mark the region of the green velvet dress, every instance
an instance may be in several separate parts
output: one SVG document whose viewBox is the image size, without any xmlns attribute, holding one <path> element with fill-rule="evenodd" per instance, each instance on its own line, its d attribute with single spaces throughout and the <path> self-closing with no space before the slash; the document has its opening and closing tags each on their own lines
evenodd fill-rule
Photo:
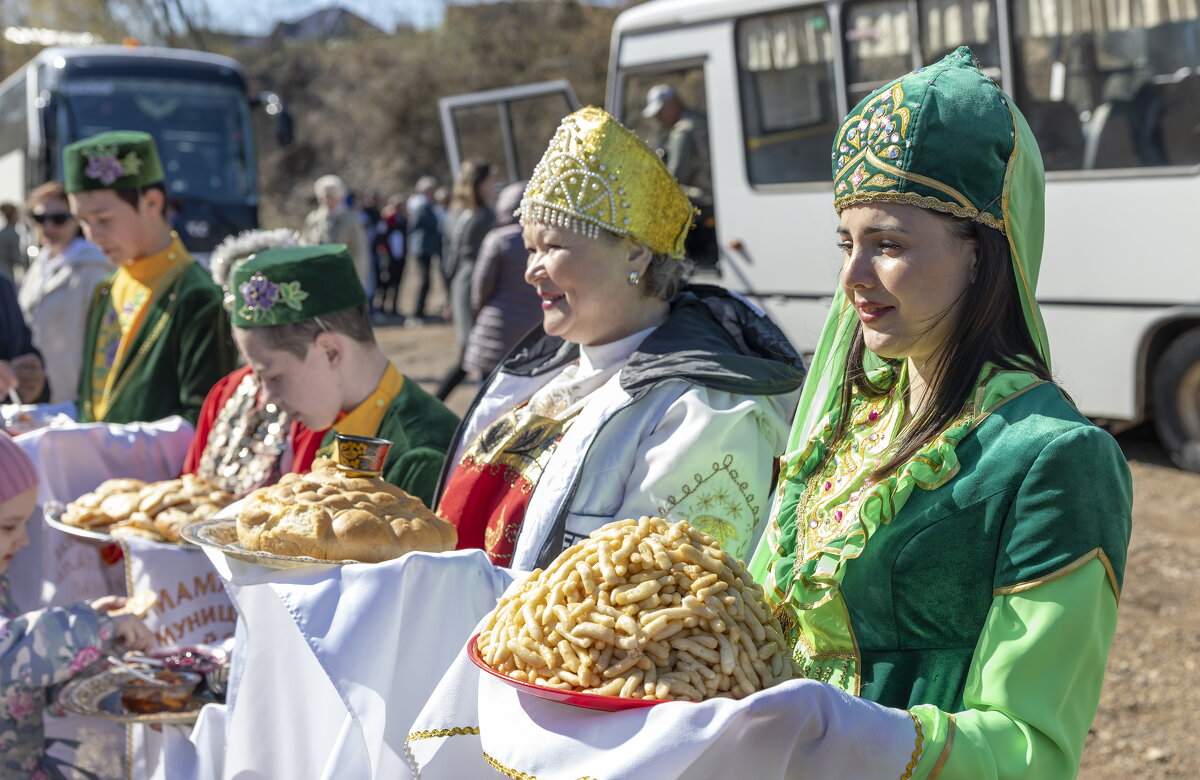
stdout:
<svg viewBox="0 0 1200 780">
<path fill-rule="evenodd" d="M 1130 531 L 1132 492 L 1128 468 L 1114 439 L 1082 417 L 1055 386 L 1019 372 L 986 372 L 973 401 L 949 429 L 893 474 L 875 483 L 868 476 L 886 456 L 903 417 L 904 397 L 869 399 L 855 394 L 847 434 L 830 460 L 819 435 L 781 484 L 779 504 L 763 542 L 770 551 L 752 565 L 795 642 L 795 656 L 805 676 L 830 683 L 882 705 L 910 711 L 922 725 L 915 749 L 920 761 L 906 777 L 1073 777 L 1097 701 L 1112 638 Z"/>
<path fill-rule="evenodd" d="M 893 522 L 879 527 L 860 556 L 847 562 L 842 586 L 862 661 L 861 696 L 900 709 L 927 702 L 947 711 L 961 711 L 967 673 L 995 595 L 1047 579 L 1101 550 L 1111 567 L 1113 593 L 1120 591 L 1130 530 L 1131 486 L 1125 461 L 1114 439 L 1079 415 L 1053 384 L 1039 384 L 1004 404 L 989 415 L 955 448 L 960 468 L 954 478 L 936 490 L 915 490 Z"/>
<path fill-rule="evenodd" d="M 200 264 L 192 262 L 166 289 L 158 292 L 150 304 L 141 328 L 117 370 L 118 376 L 109 408 L 100 420 L 94 415 L 91 384 L 97 337 L 104 314 L 112 305 L 111 296 L 112 274 L 97 287 L 87 316 L 79 394 L 79 422 L 99 421 L 118 423 L 157 420 L 177 414 L 195 424 L 205 397 L 214 384 L 236 367 L 236 351 L 230 335 L 229 318 L 222 305 L 222 294 Z"/>
</svg>

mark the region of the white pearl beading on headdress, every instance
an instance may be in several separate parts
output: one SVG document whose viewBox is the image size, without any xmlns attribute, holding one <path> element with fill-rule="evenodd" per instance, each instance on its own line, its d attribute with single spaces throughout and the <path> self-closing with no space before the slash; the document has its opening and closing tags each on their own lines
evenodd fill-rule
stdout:
<svg viewBox="0 0 1200 780">
<path fill-rule="evenodd" d="M 630 216 L 618 217 L 618 206 L 627 209 L 630 204 L 623 197 L 624 191 L 616 186 L 618 176 L 597 160 L 597 155 L 572 152 L 585 146 L 585 141 L 574 118 L 569 116 L 559 127 L 545 154 L 533 171 L 518 213 L 523 224 L 532 221 L 568 229 L 594 239 L 598 238 L 602 229 L 621 235 L 630 235 Z"/>
</svg>

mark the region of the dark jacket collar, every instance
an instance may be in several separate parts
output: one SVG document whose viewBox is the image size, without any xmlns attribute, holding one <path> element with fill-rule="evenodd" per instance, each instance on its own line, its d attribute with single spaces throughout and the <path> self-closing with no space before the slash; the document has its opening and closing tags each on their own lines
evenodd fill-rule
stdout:
<svg viewBox="0 0 1200 780">
<path fill-rule="evenodd" d="M 689 285 L 671 301 L 669 318 L 644 340 L 621 371 L 621 388 L 635 397 L 663 379 L 676 378 L 713 389 L 751 395 L 773 395 L 793 391 L 803 383 L 805 371 L 801 358 L 774 323 L 742 297 L 713 285 Z M 539 325 L 521 341 L 501 364 L 501 371 L 518 376 L 534 376 L 558 369 L 579 357 L 578 345 L 547 335 Z"/>
</svg>

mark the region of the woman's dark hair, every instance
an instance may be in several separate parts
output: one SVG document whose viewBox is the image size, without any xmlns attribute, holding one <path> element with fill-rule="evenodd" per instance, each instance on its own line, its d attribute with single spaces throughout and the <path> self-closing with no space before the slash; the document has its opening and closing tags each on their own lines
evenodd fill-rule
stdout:
<svg viewBox="0 0 1200 780">
<path fill-rule="evenodd" d="M 966 219 L 943 216 L 956 237 L 974 243 L 977 261 L 975 277 L 962 294 L 959 318 L 952 336 L 933 355 L 934 370 L 930 382 L 932 393 L 925 409 L 901 431 L 892 456 L 871 475 L 873 479 L 881 479 L 910 459 L 921 446 L 944 430 L 960 413 L 977 384 L 984 365 L 989 362 L 1005 369 L 1030 372 L 1042 380 L 1052 381 L 1048 366 L 1039 354 L 1024 318 L 1006 238 L 1000 231 Z M 832 457 L 835 445 L 847 431 L 853 388 L 872 398 L 883 397 L 890 389 L 890 385 L 878 386 L 869 382 L 863 362 L 865 348 L 861 322 L 857 322 L 847 360 L 839 400 L 841 414 L 830 438 L 831 446 L 826 458 Z M 888 363 L 898 367 L 902 359 L 887 359 Z"/>
<path fill-rule="evenodd" d="M 450 206 L 451 210 L 478 209 L 485 204 L 479 197 L 478 187 L 488 176 L 492 171 L 492 167 L 489 163 L 471 159 L 467 159 L 462 162 L 454 184 Z"/>
</svg>

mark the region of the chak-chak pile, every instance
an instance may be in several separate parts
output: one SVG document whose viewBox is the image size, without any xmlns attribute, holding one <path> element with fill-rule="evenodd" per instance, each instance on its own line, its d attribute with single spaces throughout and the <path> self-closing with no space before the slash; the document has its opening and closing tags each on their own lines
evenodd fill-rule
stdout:
<svg viewBox="0 0 1200 780">
<path fill-rule="evenodd" d="M 776 619 L 771 616 L 760 589 L 740 562 L 723 552 L 712 538 L 683 522 L 670 523 L 656 516 L 610 523 L 561 554 L 545 571 L 536 570 L 520 588 L 500 601 L 477 638 L 477 651 L 490 667 L 518 681 L 581 692 L 631 698 L 699 701 L 715 697 L 740 698 L 795 677 L 796 670 Z"/>
</svg>

